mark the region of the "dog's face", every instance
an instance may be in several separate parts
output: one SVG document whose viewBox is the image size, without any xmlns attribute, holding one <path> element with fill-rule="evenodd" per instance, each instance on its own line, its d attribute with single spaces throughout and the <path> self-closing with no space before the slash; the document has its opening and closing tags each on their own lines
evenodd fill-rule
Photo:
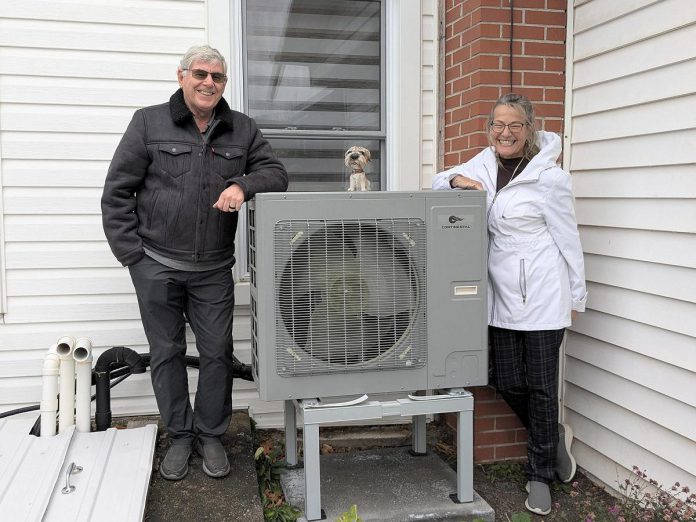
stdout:
<svg viewBox="0 0 696 522">
<path fill-rule="evenodd" d="M 371 161 L 371 156 L 370 152 L 367 148 L 359 146 L 352 146 L 345 152 L 344 159 L 344 164 L 354 170 L 363 170 L 366 164 Z"/>
</svg>

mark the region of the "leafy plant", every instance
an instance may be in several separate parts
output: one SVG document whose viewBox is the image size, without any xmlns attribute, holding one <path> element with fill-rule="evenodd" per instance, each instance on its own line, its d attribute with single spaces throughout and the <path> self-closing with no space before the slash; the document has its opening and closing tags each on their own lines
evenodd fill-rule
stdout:
<svg viewBox="0 0 696 522">
<path fill-rule="evenodd" d="M 624 496 L 619 503 L 608 510 L 617 522 L 630 522 L 634 521 L 647 522 L 659 521 L 672 522 L 696 522 L 696 493 L 691 493 L 688 486 L 681 486 L 679 482 L 675 482 L 671 487 L 667 488 L 648 476 L 646 471 L 633 465 L 633 477 L 625 479 L 623 483 L 619 484 L 619 489 Z"/>
<path fill-rule="evenodd" d="M 354 503 L 348 511 L 343 513 L 340 517 L 336 519 L 336 522 L 362 522 L 362 518 L 358 514 L 357 507 Z"/>
<path fill-rule="evenodd" d="M 490 482 L 494 483 L 498 481 L 514 480 L 523 486 L 526 482 L 526 477 L 522 465 L 516 461 L 500 461 L 481 467 L 484 473 Z"/>
<path fill-rule="evenodd" d="M 264 511 L 264 517 L 266 521 L 275 522 L 295 522 L 299 516 L 300 511 L 286 503 L 280 484 L 280 474 L 287 464 L 283 458 L 284 452 L 281 445 L 274 446 L 271 441 L 264 441 L 257 449 L 254 455 L 259 485 L 259 493 L 261 497 Z"/>
</svg>

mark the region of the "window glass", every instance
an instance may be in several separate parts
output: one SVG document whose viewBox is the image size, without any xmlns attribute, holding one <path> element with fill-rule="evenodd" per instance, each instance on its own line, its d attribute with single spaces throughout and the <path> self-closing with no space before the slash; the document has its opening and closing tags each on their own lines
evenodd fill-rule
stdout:
<svg viewBox="0 0 696 522">
<path fill-rule="evenodd" d="M 357 145 L 369 148 L 373 159 L 366 169 L 373 190 L 380 190 L 383 186 L 385 132 L 384 127 L 384 27 L 383 4 L 379 0 L 245 0 L 245 99 L 247 115 L 253 117 L 290 173 L 290 191 L 343 191 L 347 189 L 350 169 L 343 164 L 344 153 L 350 146 Z"/>
</svg>

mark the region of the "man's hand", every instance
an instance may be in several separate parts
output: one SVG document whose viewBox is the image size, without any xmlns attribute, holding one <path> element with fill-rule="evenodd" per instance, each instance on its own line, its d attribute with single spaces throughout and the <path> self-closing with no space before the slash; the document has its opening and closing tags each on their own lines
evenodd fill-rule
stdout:
<svg viewBox="0 0 696 522">
<path fill-rule="evenodd" d="M 471 189 L 478 190 L 483 190 L 483 185 L 479 182 L 467 177 L 461 175 L 457 175 L 449 181 L 452 188 Z"/>
<path fill-rule="evenodd" d="M 234 212 L 239 210 L 244 202 L 244 192 L 238 184 L 234 183 L 222 192 L 213 207 L 223 212 Z"/>
</svg>

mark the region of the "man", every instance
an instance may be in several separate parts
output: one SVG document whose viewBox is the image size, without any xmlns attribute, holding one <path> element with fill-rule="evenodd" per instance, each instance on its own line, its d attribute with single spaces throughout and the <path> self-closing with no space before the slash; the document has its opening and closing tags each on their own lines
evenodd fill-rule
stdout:
<svg viewBox="0 0 696 522">
<path fill-rule="evenodd" d="M 150 346 L 152 383 L 161 416 L 172 443 L 160 467 L 160 474 L 168 480 L 180 480 L 186 475 L 193 442 L 203 459 L 203 470 L 211 477 L 225 477 L 231 469 L 220 438 L 227 428 L 231 417 L 234 285 L 230 268 L 234 265 L 234 241 L 240 206 L 259 192 L 287 190 L 288 175 L 251 118 L 230 109 L 222 96 L 227 79 L 225 58 L 210 46 L 196 46 L 185 52 L 177 72 L 180 88 L 166 103 L 137 110 L 116 150 L 106 178 L 102 200 L 103 227 L 111 249 L 118 260 L 128 267 L 137 295 L 143 325 Z M 200 356 L 199 377 L 194 407 L 190 405 L 187 381 L 185 323 L 188 318 Z"/>
</svg>

